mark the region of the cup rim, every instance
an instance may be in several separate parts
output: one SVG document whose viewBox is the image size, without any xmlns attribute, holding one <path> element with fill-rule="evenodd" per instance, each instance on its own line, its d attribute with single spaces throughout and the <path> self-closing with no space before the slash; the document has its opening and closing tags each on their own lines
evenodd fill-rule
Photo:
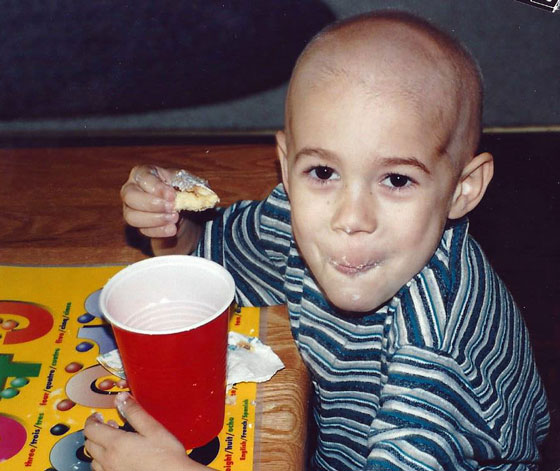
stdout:
<svg viewBox="0 0 560 471">
<path fill-rule="evenodd" d="M 190 331 L 202 326 L 211 322 L 225 312 L 233 302 L 235 293 L 235 284 L 232 275 L 221 265 L 213 261 L 200 257 L 189 255 L 166 255 L 148 258 L 131 264 L 121 270 L 111 277 L 105 284 L 101 291 L 99 302 L 100 308 L 104 317 L 111 325 L 119 328 L 124 331 L 146 335 L 167 335 Z M 154 265 L 182 265 L 188 260 L 189 265 L 194 265 L 205 266 L 219 272 L 231 291 L 231 295 L 227 299 L 222 306 L 216 309 L 216 313 L 203 320 L 188 326 L 187 328 L 179 328 L 155 331 L 130 327 L 115 319 L 107 310 L 107 301 L 116 285 L 120 281 L 134 271 L 148 269 Z"/>
</svg>

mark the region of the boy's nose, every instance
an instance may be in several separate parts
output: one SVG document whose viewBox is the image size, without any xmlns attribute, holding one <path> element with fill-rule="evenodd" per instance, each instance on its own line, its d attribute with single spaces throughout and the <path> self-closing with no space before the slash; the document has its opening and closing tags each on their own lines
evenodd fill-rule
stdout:
<svg viewBox="0 0 560 471">
<path fill-rule="evenodd" d="M 354 188 L 345 188 L 338 196 L 335 206 L 335 210 L 332 217 L 332 230 L 344 232 L 348 234 L 363 233 L 370 233 L 374 232 L 377 226 L 377 221 L 374 196 L 367 190 L 362 190 Z"/>
</svg>

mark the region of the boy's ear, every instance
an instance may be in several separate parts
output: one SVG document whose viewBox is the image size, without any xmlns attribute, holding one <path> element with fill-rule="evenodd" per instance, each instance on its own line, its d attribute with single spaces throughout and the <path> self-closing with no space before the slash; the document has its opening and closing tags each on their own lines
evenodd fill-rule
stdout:
<svg viewBox="0 0 560 471">
<path fill-rule="evenodd" d="M 290 194 L 289 193 L 288 159 L 287 146 L 287 142 L 286 133 L 283 131 L 278 131 L 276 134 L 276 150 L 279 160 L 281 168 L 282 175 L 282 179 L 286 193 Z"/>
<path fill-rule="evenodd" d="M 481 200 L 493 176 L 494 169 L 493 158 L 491 154 L 487 153 L 483 153 L 474 157 L 464 168 L 456 187 L 448 216 L 449 219 L 457 219 L 463 216 L 475 208 Z"/>
</svg>

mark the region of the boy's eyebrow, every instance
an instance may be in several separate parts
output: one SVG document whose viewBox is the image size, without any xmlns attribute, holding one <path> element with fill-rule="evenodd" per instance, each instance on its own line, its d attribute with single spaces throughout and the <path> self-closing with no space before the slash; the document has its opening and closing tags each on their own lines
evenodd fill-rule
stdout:
<svg viewBox="0 0 560 471">
<path fill-rule="evenodd" d="M 396 166 L 400 165 L 413 166 L 419 169 L 428 175 L 432 175 L 427 166 L 415 157 L 383 157 L 380 159 L 383 166 Z M 336 154 L 328 150 L 321 148 L 305 147 L 296 153 L 295 160 L 304 155 L 315 156 L 331 160 L 337 160 L 338 158 Z"/>
<path fill-rule="evenodd" d="M 304 155 L 314 156 L 331 160 L 337 160 L 336 154 L 328 150 L 322 148 L 308 147 L 304 147 L 296 153 L 294 160 L 297 161 L 297 159 Z"/>
<path fill-rule="evenodd" d="M 387 157 L 382 159 L 383 165 L 390 166 L 404 165 L 413 166 L 418 168 L 428 175 L 431 175 L 431 173 L 427 166 L 415 157 Z"/>
</svg>

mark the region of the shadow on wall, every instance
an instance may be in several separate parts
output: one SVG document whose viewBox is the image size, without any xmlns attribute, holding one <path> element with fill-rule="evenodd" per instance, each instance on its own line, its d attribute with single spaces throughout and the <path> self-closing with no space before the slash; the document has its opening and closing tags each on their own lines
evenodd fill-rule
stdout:
<svg viewBox="0 0 560 471">
<path fill-rule="evenodd" d="M 147 0 L 127 3 L 115 0 L 104 0 L 93 2 L 21 0 L 17 2 L 2 2 L 0 53 L 0 119 L 54 118 L 82 115 L 133 113 L 199 105 L 236 98 L 275 87 L 286 81 L 296 58 L 310 37 L 335 18 L 330 10 L 318 0 L 290 0 L 264 2 L 199 0 L 151 2 Z"/>
</svg>

